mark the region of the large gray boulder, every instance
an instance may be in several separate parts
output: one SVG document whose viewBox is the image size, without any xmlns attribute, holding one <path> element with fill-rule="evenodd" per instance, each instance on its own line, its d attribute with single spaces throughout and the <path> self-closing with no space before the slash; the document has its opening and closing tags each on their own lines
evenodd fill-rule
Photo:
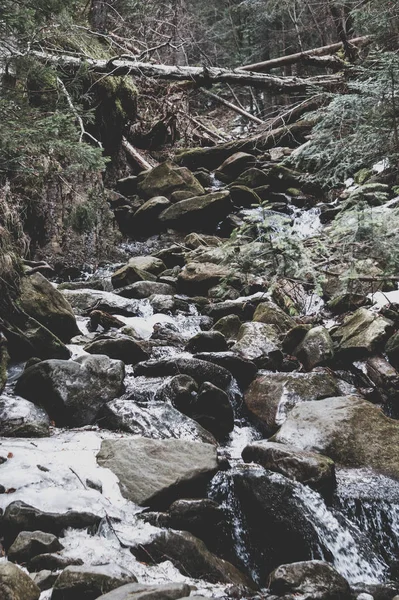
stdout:
<svg viewBox="0 0 399 600">
<path fill-rule="evenodd" d="M 128 584 L 137 582 L 136 576 L 130 575 L 115 576 L 111 568 L 106 566 L 68 566 L 58 577 L 55 583 L 52 594 L 52 600 L 95 600 L 104 594 Z"/>
<path fill-rule="evenodd" d="M 113 314 L 117 314 L 127 316 L 142 316 L 140 310 L 140 304 L 137 300 L 122 297 L 112 292 L 107 292 L 99 290 L 85 289 L 77 290 L 63 290 L 63 294 L 71 304 L 78 315 L 87 315 L 90 311 L 95 310 L 102 311 Z"/>
<path fill-rule="evenodd" d="M 212 192 L 205 195 L 192 197 L 178 202 L 167 208 L 159 215 L 159 221 L 166 226 L 185 231 L 190 231 L 193 227 L 197 230 L 214 231 L 219 222 L 229 214 L 233 207 L 229 191 Z"/>
<path fill-rule="evenodd" d="M 377 352 L 383 348 L 386 341 L 393 330 L 393 322 L 386 318 L 378 315 L 365 308 L 360 308 L 354 313 L 346 318 L 341 326 L 332 335 L 333 339 L 338 345 L 338 349 L 339 355 L 350 360 L 356 360 Z"/>
<path fill-rule="evenodd" d="M 104 440 L 97 456 L 97 462 L 102 466 L 108 468 L 117 475 L 123 496 L 141 506 L 148 506 L 155 507 L 167 504 L 186 493 L 193 494 L 211 479 L 218 468 L 216 449 L 213 445 L 179 440 L 155 440 L 142 438 L 132 439 Z"/>
<path fill-rule="evenodd" d="M 159 585 L 151 583 L 147 584 L 131 583 L 110 592 L 100 596 L 101 600 L 176 600 L 187 597 L 190 593 L 190 588 L 188 584 L 184 583 L 174 583 Z"/>
<path fill-rule="evenodd" d="M 45 553 L 57 552 L 63 548 L 57 537 L 53 534 L 40 531 L 28 532 L 30 531 L 21 531 L 11 546 L 8 551 L 8 557 L 12 562 L 25 563 L 35 556 Z"/>
<path fill-rule="evenodd" d="M 251 581 L 230 563 L 213 555 L 201 540 L 189 533 L 184 531 L 165 530 L 155 534 L 150 541 L 131 548 L 131 552 L 140 560 L 155 563 L 163 562 L 166 556 L 182 574 L 214 583 L 226 583 L 238 585 L 253 585 Z"/>
<path fill-rule="evenodd" d="M 280 333 L 285 333 L 297 325 L 296 324 L 295 320 L 282 310 L 279 306 L 272 302 L 261 302 L 256 309 L 253 318 L 254 321 L 274 325 Z"/>
<path fill-rule="evenodd" d="M 327 329 L 321 326 L 310 329 L 305 335 L 303 339 L 294 351 L 293 353 L 302 364 L 307 371 L 311 371 L 315 367 L 327 364 L 334 357 L 334 349 L 333 342 Z"/>
<path fill-rule="evenodd" d="M 102 355 L 84 355 L 73 361 L 50 360 L 42 361 L 26 369 L 17 381 L 16 393 L 40 406 L 42 406 L 58 426 L 82 426 L 91 424 L 95 422 L 98 412 L 102 405 L 120 395 L 123 390 L 123 382 L 125 373 L 124 364 L 120 361 L 111 359 Z"/>
<path fill-rule="evenodd" d="M 72 337 L 80 334 L 72 308 L 64 296 L 39 272 L 36 272 L 31 275 L 24 277 L 21 281 L 21 289 L 20 304 L 22 309 L 30 316 L 36 320 L 58 337 L 62 342 L 66 343 L 70 341 Z"/>
<path fill-rule="evenodd" d="M 339 574 L 331 565 L 323 561 L 313 560 L 281 565 L 270 574 L 270 591 L 279 596 L 299 596 L 304 600 L 348 600 L 352 597 L 350 587 L 346 579 Z"/>
<path fill-rule="evenodd" d="M 259 375 L 252 383 L 245 394 L 245 404 L 250 413 L 268 432 L 272 432 L 281 426 L 294 406 L 299 403 L 311 400 L 317 400 L 341 394 L 335 378 L 326 371 L 308 373 L 268 373 L 264 375 Z"/>
<path fill-rule="evenodd" d="M 168 403 L 164 402 L 139 403 L 132 400 L 117 399 L 104 405 L 100 418 L 101 426 L 114 430 L 120 430 L 153 439 L 179 439 L 209 443 L 216 445 L 216 441 L 212 434 L 191 418 L 181 413 Z"/>
<path fill-rule="evenodd" d="M 210 263 L 188 262 L 178 275 L 178 288 L 180 292 L 191 296 L 200 295 L 207 295 L 209 290 L 217 284 L 231 275 L 231 271 L 228 267 Z"/>
<path fill-rule="evenodd" d="M 284 444 L 272 442 L 265 440 L 262 440 L 253 442 L 245 447 L 242 453 L 242 456 L 245 462 L 254 462 L 269 470 L 277 472 L 289 478 L 307 485 L 318 491 L 323 495 L 330 496 L 334 487 L 335 479 L 335 466 L 333 461 L 327 457 L 314 452 L 306 452 L 295 447 Z"/>
<path fill-rule="evenodd" d="M 27 574 L 15 565 L 9 562 L 2 562 L 0 565 L 0 598 L 3 600 L 38 600 L 40 596 L 41 592 L 39 588 Z"/>
<path fill-rule="evenodd" d="M 231 373 L 224 367 L 203 360 L 199 360 L 195 358 L 167 358 L 163 359 L 146 361 L 137 365 L 135 369 L 135 375 L 144 375 L 148 377 L 159 377 L 183 374 L 192 377 L 198 384 L 207 381 L 224 390 L 228 388 L 232 381 Z"/>
<path fill-rule="evenodd" d="M 285 444 L 292 445 L 304 451 L 319 452 L 331 458 L 340 466 L 356 468 L 365 467 L 395 479 L 399 479 L 399 422 L 386 417 L 378 407 L 357 396 L 343 396 L 308 402 L 297 405 L 289 414 L 285 422 L 272 440 Z"/>
<path fill-rule="evenodd" d="M 276 368 L 281 364 L 283 357 L 277 328 L 273 325 L 260 322 L 249 322 L 242 325 L 239 331 L 236 343 L 232 346 L 231 350 L 238 353 L 246 359 L 252 361 L 260 368 L 271 369 Z"/>
<path fill-rule="evenodd" d="M 49 417 L 45 411 L 31 402 L 22 398 L 3 395 L 0 398 L 0 436 L 9 437 L 45 437 L 49 435 L 50 421 Z"/>
<path fill-rule="evenodd" d="M 101 355 L 105 355 L 113 359 L 120 360 L 126 364 L 134 364 L 148 359 L 149 355 L 142 345 L 131 337 L 126 335 L 119 334 L 114 336 L 106 335 L 102 335 L 97 337 L 91 342 L 84 347 L 84 350 L 90 354 Z"/>
<path fill-rule="evenodd" d="M 189 169 L 178 167 L 168 160 L 158 166 L 140 175 L 137 189 L 139 194 L 147 198 L 152 198 L 158 196 L 163 196 L 169 198 L 173 192 L 183 190 L 190 196 L 197 196 L 205 193 L 205 190 Z"/>
</svg>

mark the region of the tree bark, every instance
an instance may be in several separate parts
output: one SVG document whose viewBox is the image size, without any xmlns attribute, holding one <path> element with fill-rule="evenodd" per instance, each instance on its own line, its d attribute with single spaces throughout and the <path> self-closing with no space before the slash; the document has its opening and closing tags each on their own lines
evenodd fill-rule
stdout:
<svg viewBox="0 0 399 600">
<path fill-rule="evenodd" d="M 132 57 L 123 55 L 107 61 L 66 55 L 57 55 L 47 52 L 31 51 L 31 55 L 42 61 L 65 68 L 75 70 L 85 64 L 91 71 L 106 75 L 124 75 L 141 76 L 159 79 L 182 81 L 190 81 L 198 87 L 208 87 L 215 83 L 230 83 L 238 85 L 252 86 L 270 90 L 276 93 L 295 94 L 308 94 L 309 87 L 316 87 L 330 91 L 341 87 L 345 83 L 341 75 L 323 75 L 309 78 L 289 77 L 280 77 L 267 74 L 249 73 L 240 69 L 232 70 L 220 68 L 215 68 L 183 66 L 175 66 L 137 62 Z"/>
</svg>

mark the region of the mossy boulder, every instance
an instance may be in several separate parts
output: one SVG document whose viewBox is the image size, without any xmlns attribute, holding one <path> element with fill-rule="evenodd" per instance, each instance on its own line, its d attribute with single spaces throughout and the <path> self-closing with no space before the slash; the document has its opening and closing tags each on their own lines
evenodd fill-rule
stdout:
<svg viewBox="0 0 399 600">
<path fill-rule="evenodd" d="M 23 310 L 30 316 L 36 320 L 53 333 L 63 342 L 69 342 L 72 337 L 80 334 L 72 308 L 66 298 L 42 275 L 38 271 L 29 276 L 24 277 L 21 281 L 21 289 L 20 304 Z"/>
<path fill-rule="evenodd" d="M 237 341 L 231 349 L 234 352 L 236 352 L 245 358 L 254 362 L 259 368 L 272 369 L 277 368 L 281 363 L 283 359 L 279 337 L 278 330 L 274 325 L 257 322 L 250 322 L 242 324 L 237 337 Z"/>
<path fill-rule="evenodd" d="M 354 313 L 346 318 L 343 323 L 332 335 L 333 340 L 338 344 L 338 354 L 342 357 L 352 360 L 356 360 L 377 352 L 383 348 L 386 341 L 393 330 L 393 322 L 386 318 L 378 315 L 365 308 L 360 308 Z"/>
<path fill-rule="evenodd" d="M 26 573 L 11 562 L 2 562 L 0 565 L 0 597 L 5 600 L 38 600 L 41 593 L 40 589 Z"/>
<path fill-rule="evenodd" d="M 256 159 L 253 155 L 243 152 L 237 152 L 225 160 L 216 170 L 216 175 L 222 182 L 229 183 L 235 179 L 239 175 L 250 167 L 254 167 L 256 163 Z"/>
<path fill-rule="evenodd" d="M 252 167 L 243 172 L 234 182 L 234 185 L 239 185 L 248 187 L 253 189 L 262 186 L 269 184 L 269 179 L 268 172 L 262 170 L 258 168 Z"/>
<path fill-rule="evenodd" d="M 336 569 L 326 562 L 318 560 L 313 560 L 281 565 L 270 574 L 270 589 L 271 593 L 283 597 L 294 597 L 298 596 L 305 600 L 350 600 L 352 597 L 351 589 L 346 579 L 336 571 Z"/>
<path fill-rule="evenodd" d="M 304 451 L 319 452 L 329 457 L 336 462 L 338 466 L 354 468 L 370 468 L 376 472 L 399 480 L 399 423 L 383 414 L 380 408 L 358 396 L 341 396 L 298 404 L 289 414 L 286 421 L 271 441 L 292 445 Z"/>
<path fill-rule="evenodd" d="M 202 263 L 190 262 L 180 271 L 178 278 L 178 290 L 182 293 L 192 296 L 200 295 L 206 295 L 209 289 L 218 284 L 223 280 L 230 276 L 231 272 L 229 268 L 224 266 L 220 266 L 212 263 Z"/>
<path fill-rule="evenodd" d="M 178 202 L 167 208 L 159 215 L 159 221 L 166 226 L 180 230 L 187 231 L 193 229 L 202 231 L 213 232 L 220 221 L 228 215 L 232 209 L 231 194 L 227 191 L 213 192 L 201 196 L 197 196 Z"/>
<path fill-rule="evenodd" d="M 158 231 L 160 227 L 160 223 L 158 219 L 159 215 L 172 204 L 165 196 L 155 196 L 144 203 L 133 215 L 131 224 L 133 230 L 137 235 L 153 233 Z"/>
<path fill-rule="evenodd" d="M 334 347 L 332 339 L 327 329 L 321 326 L 313 328 L 306 333 L 303 339 L 294 351 L 293 353 L 303 365 L 306 371 L 310 371 L 315 367 L 327 364 L 334 357 Z"/>
<path fill-rule="evenodd" d="M 95 600 L 105 594 L 113 590 L 130 583 L 137 582 L 136 576 L 127 574 L 116 577 L 114 572 L 111 567 L 103 566 L 67 566 L 58 577 L 55 583 L 51 598 L 54 600 L 76 600 L 80 598 L 87 600 Z"/>
<path fill-rule="evenodd" d="M 275 326 L 280 333 L 285 333 L 297 325 L 296 324 L 295 320 L 282 310 L 279 306 L 272 302 L 262 302 L 257 307 L 253 317 L 253 321 L 271 324 Z"/>
<path fill-rule="evenodd" d="M 156 281 L 156 276 L 150 272 L 132 265 L 128 263 L 113 273 L 111 280 L 112 284 L 115 289 L 125 287 L 137 282 L 142 281 Z"/>
<path fill-rule="evenodd" d="M 168 160 L 153 169 L 147 171 L 140 176 L 137 188 L 139 194 L 148 199 L 158 196 L 164 196 L 169 199 L 174 191 L 179 191 L 189 192 L 192 196 L 196 196 L 204 194 L 205 190 L 191 172 L 186 168 L 179 168 Z"/>
<path fill-rule="evenodd" d="M 261 205 L 262 200 L 255 190 L 243 185 L 234 185 L 229 188 L 233 204 L 238 207 L 250 208 L 254 205 Z"/>
</svg>

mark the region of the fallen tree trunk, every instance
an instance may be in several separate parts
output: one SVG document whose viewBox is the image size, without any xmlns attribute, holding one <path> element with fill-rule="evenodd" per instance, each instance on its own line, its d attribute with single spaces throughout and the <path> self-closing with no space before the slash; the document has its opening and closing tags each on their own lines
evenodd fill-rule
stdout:
<svg viewBox="0 0 399 600">
<path fill-rule="evenodd" d="M 302 61 L 309 57 L 329 55 L 344 48 L 343 42 L 339 42 L 337 43 L 289 55 L 280 57 L 266 61 L 246 65 L 238 67 L 242 71 L 246 71 L 259 72 L 268 71 L 274 68 L 285 66 L 297 63 Z M 351 45 L 356 46 L 368 44 L 371 40 L 370 36 L 362 36 L 348 41 Z"/>
<path fill-rule="evenodd" d="M 269 129 L 270 130 L 289 125 L 299 120 L 305 113 L 317 110 L 317 109 L 329 102 L 328 96 L 325 94 L 319 94 L 317 95 L 305 100 L 300 103 L 293 106 L 277 116 L 265 122 Z"/>
<path fill-rule="evenodd" d="M 31 51 L 29 54 L 42 61 L 64 68 L 76 70 L 85 64 L 92 72 L 107 75 L 128 75 L 179 81 L 189 81 L 198 86 L 210 86 L 215 83 L 227 83 L 264 88 L 276 93 L 293 94 L 307 94 L 310 87 L 320 88 L 324 90 L 332 90 L 343 86 L 345 80 L 339 75 L 325 75 L 308 78 L 290 77 L 280 77 L 268 74 L 250 73 L 239 69 L 235 70 L 216 68 L 164 65 L 138 62 L 132 57 L 125 55 L 108 60 L 62 55 L 57 55 L 47 52 Z"/>
<path fill-rule="evenodd" d="M 212 170 L 216 168 L 225 160 L 237 152 L 248 152 L 257 155 L 261 154 L 273 147 L 280 146 L 296 147 L 306 141 L 306 137 L 309 133 L 315 123 L 315 120 L 302 120 L 287 126 L 279 127 L 275 129 L 265 131 L 244 139 L 223 143 L 214 147 L 198 148 L 184 150 L 176 154 L 175 160 L 179 165 L 184 166 L 194 170 L 200 167 L 204 167 Z"/>
<path fill-rule="evenodd" d="M 202 90 L 205 94 L 214 99 L 220 103 L 226 106 L 235 112 L 258 124 L 264 125 L 266 122 L 248 112 L 240 107 L 211 92 L 208 90 Z"/>
</svg>

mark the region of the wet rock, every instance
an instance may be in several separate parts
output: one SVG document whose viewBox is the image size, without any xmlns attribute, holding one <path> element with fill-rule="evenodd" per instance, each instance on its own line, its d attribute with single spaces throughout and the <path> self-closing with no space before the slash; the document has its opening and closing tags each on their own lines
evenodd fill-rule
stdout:
<svg viewBox="0 0 399 600">
<path fill-rule="evenodd" d="M 95 422 L 98 412 L 102 405 L 120 395 L 123 390 L 123 382 L 125 373 L 124 364 L 120 361 L 112 360 L 102 355 L 84 355 L 73 361 L 47 360 L 32 366 L 25 370 L 18 380 L 15 389 L 16 393 L 40 406 L 42 406 L 58 426 L 84 426 Z"/>
<path fill-rule="evenodd" d="M 190 296 L 203 295 L 207 295 L 209 289 L 220 283 L 223 280 L 230 275 L 230 269 L 226 267 L 213 264 L 214 263 L 200 263 L 190 262 L 180 271 L 178 278 L 178 288 L 180 292 Z"/>
<path fill-rule="evenodd" d="M 283 563 L 322 557 L 323 545 L 305 499 L 297 493 L 300 485 L 278 474 L 265 471 L 261 466 L 245 465 L 223 474 L 228 488 L 235 497 L 234 511 L 239 510 L 245 526 L 243 538 L 250 547 L 250 555 L 245 559 L 246 567 L 252 567 L 252 572 L 257 573 L 257 583 L 262 587 L 266 587 L 268 574 L 273 569 Z M 233 515 L 226 517 L 231 519 Z"/>
<path fill-rule="evenodd" d="M 185 349 L 189 352 L 193 353 L 204 352 L 222 352 L 228 349 L 227 343 L 225 337 L 220 332 L 216 331 L 208 331 L 199 333 L 192 337 L 187 343 Z"/>
<path fill-rule="evenodd" d="M 327 372 L 321 371 L 320 372 L 304 373 L 270 373 L 258 376 L 249 387 L 244 398 L 246 407 L 253 417 L 269 432 L 273 432 L 284 423 L 289 413 L 296 404 L 312 400 L 318 400 L 341 394 L 335 378 Z"/>
<path fill-rule="evenodd" d="M 8 559 L 14 562 L 22 563 L 26 562 L 38 554 L 56 552 L 64 548 L 63 547 L 57 537 L 52 534 L 39 531 L 30 532 L 26 531 L 21 531 L 11 546 L 8 551 Z"/>
<path fill-rule="evenodd" d="M 253 317 L 253 321 L 274 325 L 280 333 L 285 333 L 297 325 L 296 324 L 295 320 L 284 312 L 281 308 L 272 302 L 262 302 L 257 307 Z"/>
<path fill-rule="evenodd" d="M 152 440 L 144 438 L 133 438 L 135 439 L 104 440 L 97 456 L 97 462 L 102 466 L 108 468 L 117 475 L 123 496 L 141 506 L 157 507 L 167 504 L 190 491 L 190 495 L 196 495 L 210 479 L 218 469 L 215 446 L 208 444 L 178 440 Z"/>
<path fill-rule="evenodd" d="M 131 196 L 137 194 L 138 177 L 133 175 L 122 178 L 117 181 L 117 189 L 119 193 L 125 196 Z"/>
<path fill-rule="evenodd" d="M 100 597 L 103 600 L 177 600 L 186 597 L 190 594 L 190 586 L 184 583 L 174 583 L 161 585 L 151 584 L 144 584 L 135 583 L 122 586 Z"/>
<path fill-rule="evenodd" d="M 147 201 L 134 212 L 131 221 L 132 230 L 139 235 L 154 233 L 160 229 L 159 215 L 167 208 L 171 206 L 171 202 L 164 196 L 155 196 Z"/>
<path fill-rule="evenodd" d="M 260 205 L 262 201 L 256 191 L 244 185 L 234 185 L 229 188 L 232 200 L 234 206 L 238 207 L 249 208 Z"/>
<path fill-rule="evenodd" d="M 255 363 L 233 352 L 225 351 L 227 352 L 202 352 L 194 355 L 194 358 L 201 360 L 205 360 L 225 368 L 232 373 L 233 377 L 235 378 L 242 389 L 245 389 L 254 378 L 258 369 Z"/>
<path fill-rule="evenodd" d="M 307 324 L 301 324 L 297 325 L 288 331 L 282 342 L 282 346 L 283 350 L 289 354 L 293 354 L 295 350 L 303 340 L 306 335 L 311 329 L 313 325 Z"/>
<path fill-rule="evenodd" d="M 40 589 L 27 574 L 15 565 L 9 562 L 2 562 L 0 565 L 0 597 L 5 600 L 38 600 L 41 593 Z"/>
<path fill-rule="evenodd" d="M 399 448 L 399 426 L 398 422 L 385 416 L 379 408 L 357 396 L 344 396 L 302 403 L 296 406 L 289 414 L 285 422 L 272 440 L 285 444 L 294 445 L 299 449 L 312 452 L 317 451 L 329 457 L 341 466 L 356 468 L 365 467 L 395 479 L 399 479 L 399 464 L 397 460 Z"/>
<path fill-rule="evenodd" d="M 137 269 L 145 271 L 154 275 L 158 275 L 166 269 L 166 265 L 164 263 L 160 258 L 149 255 L 143 255 L 130 258 L 127 264 Z"/>
<path fill-rule="evenodd" d="M 379 356 L 369 357 L 366 364 L 367 375 L 377 388 L 382 399 L 387 404 L 390 411 L 390 416 L 396 416 L 399 408 L 398 403 L 399 375 L 398 371 L 385 359 Z"/>
<path fill-rule="evenodd" d="M 395 368 L 399 368 L 399 332 L 396 332 L 393 336 L 389 338 L 385 346 L 385 352 L 388 357 L 390 362 Z"/>
<path fill-rule="evenodd" d="M 177 267 L 181 267 L 185 265 L 184 248 L 180 245 L 174 244 L 166 248 L 158 251 L 155 255 L 163 261 L 168 269 L 174 269 Z M 164 283 L 171 283 L 166 275 L 163 274 L 158 277 L 158 281 Z"/>
<path fill-rule="evenodd" d="M 209 381 L 222 389 L 226 389 L 232 381 L 232 377 L 229 371 L 222 367 L 211 363 L 193 358 L 177 358 L 167 359 L 152 360 L 140 363 L 135 367 L 135 374 L 150 377 L 165 376 L 181 374 L 188 375 L 200 384 L 205 381 Z"/>
<path fill-rule="evenodd" d="M 138 582 L 134 575 L 115 576 L 111 567 L 103 566 L 69 566 L 60 574 L 55 583 L 51 598 L 54 600 L 78 600 L 95 600 L 104 594 L 131 583 Z"/>
<path fill-rule="evenodd" d="M 166 402 L 151 402 L 151 405 L 138 403 L 131 400 L 118 399 L 106 404 L 100 412 L 99 419 L 101 426 L 114 430 L 120 430 L 153 439 L 180 439 L 208 443 L 216 445 L 216 441 L 211 433 L 199 425 L 196 421 L 184 415 Z"/>
<path fill-rule="evenodd" d="M 342 314 L 347 312 L 354 311 L 359 308 L 371 305 L 372 303 L 371 299 L 366 296 L 362 294 L 350 293 L 345 293 L 332 298 L 327 304 L 328 308 L 335 314 Z"/>
<path fill-rule="evenodd" d="M 184 339 L 181 333 L 176 326 L 172 323 L 155 323 L 151 337 L 151 341 L 155 341 L 161 345 L 176 347 L 183 346 L 184 344 Z"/>
<path fill-rule="evenodd" d="M 250 154 L 242 152 L 237 152 L 225 160 L 216 170 L 216 176 L 222 181 L 228 183 L 234 180 L 239 175 L 257 163 L 256 158 Z"/>
<path fill-rule="evenodd" d="M 141 316 L 139 303 L 138 300 L 123 298 L 112 292 L 105 292 L 94 290 L 64 290 L 63 293 L 73 307 L 77 314 L 81 315 L 85 315 L 95 310 L 101 311 L 112 314 L 117 314 L 127 316 Z"/>
<path fill-rule="evenodd" d="M 180 572 L 191 577 L 202 579 L 215 583 L 232 583 L 244 585 L 251 585 L 250 581 L 233 565 L 215 556 L 208 550 L 203 542 L 188 532 L 180 531 L 161 531 L 152 537 L 150 541 L 131 548 L 131 552 L 140 560 L 157 564 L 165 560 L 166 555 Z"/>
<path fill-rule="evenodd" d="M 95 332 L 100 325 L 106 332 L 110 329 L 120 329 L 125 326 L 125 323 L 116 317 L 104 311 L 96 310 L 90 311 L 90 320 L 89 327 L 91 332 Z"/>
<path fill-rule="evenodd" d="M 310 486 L 327 498 L 331 498 L 335 483 L 335 469 L 334 462 L 329 458 L 317 453 L 298 450 L 296 447 L 278 443 L 270 442 L 266 440 L 261 440 L 252 443 L 245 447 L 242 453 L 242 456 L 245 462 L 254 462 L 269 470 L 280 473 L 286 477 Z"/>
<path fill-rule="evenodd" d="M 69 511 L 64 513 L 53 513 L 42 511 L 21 501 L 14 501 L 8 505 L 4 512 L 2 519 L 2 528 L 8 541 L 14 541 L 19 532 L 26 531 L 36 531 L 38 530 L 59 536 L 66 528 L 83 529 L 93 526 L 98 525 L 101 520 L 99 516 L 86 512 Z"/>
<path fill-rule="evenodd" d="M 132 284 L 118 289 L 116 293 L 121 296 L 126 298 L 130 298 L 139 299 L 147 298 L 154 294 L 161 295 L 173 295 L 176 291 L 174 287 L 168 284 L 156 282 L 148 281 L 139 281 Z"/>
<path fill-rule="evenodd" d="M 156 196 L 164 196 L 169 198 L 174 191 L 181 190 L 188 192 L 193 196 L 205 194 L 205 190 L 191 172 L 186 168 L 179 168 L 168 160 L 160 165 L 142 174 L 139 179 L 138 188 L 138 193 L 147 198 L 152 198 Z"/>
<path fill-rule="evenodd" d="M 58 571 L 66 568 L 70 566 L 78 566 L 83 565 L 83 560 L 69 557 L 65 557 L 58 554 L 52 553 L 43 553 L 35 556 L 29 560 L 26 566 L 29 572 L 35 572 L 43 570 Z"/>
<path fill-rule="evenodd" d="M 69 342 L 73 336 L 80 334 L 72 308 L 68 302 L 60 292 L 44 277 L 40 273 L 36 272 L 31 275 L 21 280 L 21 293 L 20 300 L 21 308 L 31 317 L 40 323 L 54 334 L 58 338 L 65 343 Z"/>
<path fill-rule="evenodd" d="M 0 398 L 0 436 L 9 437 L 47 437 L 49 434 L 50 420 L 45 411 L 31 402 L 22 398 L 3 395 Z"/>
<path fill-rule="evenodd" d="M 236 352 L 245 358 L 254 362 L 259 368 L 272 369 L 276 368 L 281 364 L 283 357 L 280 347 L 281 347 L 278 332 L 274 325 L 257 322 L 250 322 L 242 325 L 239 331 L 237 341 L 231 349 L 234 352 Z"/>
<path fill-rule="evenodd" d="M 232 314 L 221 318 L 213 325 L 213 329 L 222 333 L 227 340 L 237 340 L 239 330 L 242 324 L 242 322 L 237 315 Z"/>
<path fill-rule="evenodd" d="M 345 598 L 349 600 L 352 596 L 348 582 L 329 564 L 323 561 L 317 561 L 314 560 L 282 565 L 270 574 L 270 591 L 278 596 L 293 595 L 299 595 L 305 600 L 344 600 Z"/>
<path fill-rule="evenodd" d="M 210 316 L 216 320 L 224 317 L 233 315 L 238 316 L 241 320 L 246 321 L 251 320 L 257 306 L 262 300 L 262 294 L 254 294 L 254 295 L 237 299 L 238 300 L 229 300 L 212 304 L 204 308 L 203 313 Z"/>
<path fill-rule="evenodd" d="M 221 525 L 224 519 L 223 509 L 215 502 L 209 499 L 179 499 L 172 503 L 168 510 L 168 515 L 167 526 L 179 530 L 187 531 L 202 540 L 209 547 L 210 543 L 213 547 L 217 542 L 215 533 Z"/>
<path fill-rule="evenodd" d="M 120 268 L 112 275 L 111 280 L 112 284 L 115 289 L 127 286 L 139 281 L 156 281 L 156 276 L 148 271 L 137 267 L 130 264 L 127 264 Z"/>
<path fill-rule="evenodd" d="M 194 379 L 187 375 L 175 375 L 171 380 L 163 384 L 156 392 L 156 399 L 165 402 L 171 402 L 179 411 L 181 407 L 187 406 L 194 400 L 198 391 L 198 385 Z"/>
<path fill-rule="evenodd" d="M 105 355 L 112 359 L 116 359 L 122 361 L 126 364 L 136 364 L 141 361 L 147 360 L 149 355 L 140 343 L 128 336 L 119 335 L 115 337 L 103 336 L 96 337 L 94 341 L 84 346 L 84 350 L 90 354 L 101 355 Z"/>
<path fill-rule="evenodd" d="M 256 188 L 260 186 L 269 185 L 269 180 L 268 173 L 260 169 L 256 168 L 250 168 L 241 174 L 239 178 L 234 181 L 234 185 L 242 185 L 251 188 Z"/>
<path fill-rule="evenodd" d="M 306 371 L 310 371 L 315 367 L 327 364 L 334 357 L 334 351 L 333 342 L 328 331 L 324 327 L 321 326 L 315 327 L 308 331 L 293 353 L 302 364 Z"/>
<path fill-rule="evenodd" d="M 48 570 L 43 570 L 37 573 L 32 573 L 31 576 L 34 582 L 39 588 L 42 592 L 48 590 L 52 588 L 58 576 L 59 575 Z"/>
<path fill-rule="evenodd" d="M 227 191 L 213 192 L 200 196 L 195 196 L 185 200 L 180 201 L 165 209 L 159 216 L 159 221 L 165 225 L 179 230 L 188 231 L 193 228 L 202 231 L 214 231 L 219 222 L 231 212 L 232 208 L 230 193 Z"/>
<path fill-rule="evenodd" d="M 192 399 L 190 403 L 184 406 L 180 405 L 179 409 L 185 414 L 189 416 L 209 431 L 218 439 L 222 439 L 228 435 L 234 428 L 234 413 L 227 394 L 222 390 L 210 383 L 206 382 L 200 388 L 197 397 Z"/>
<path fill-rule="evenodd" d="M 383 347 L 393 329 L 393 323 L 389 320 L 373 313 L 365 308 L 360 308 L 353 314 L 348 316 L 343 323 L 332 335 L 333 339 L 338 345 L 338 350 L 339 356 L 351 360 L 356 360 L 377 352 Z"/>
<path fill-rule="evenodd" d="M 13 324 L 9 326 L 2 326 L 2 332 L 7 340 L 7 348 L 11 360 L 17 362 L 26 360 L 32 357 L 37 357 L 41 359 L 55 358 L 66 359 L 70 358 L 70 352 L 62 341 L 40 323 L 23 312 L 19 312 L 13 314 Z"/>
</svg>

